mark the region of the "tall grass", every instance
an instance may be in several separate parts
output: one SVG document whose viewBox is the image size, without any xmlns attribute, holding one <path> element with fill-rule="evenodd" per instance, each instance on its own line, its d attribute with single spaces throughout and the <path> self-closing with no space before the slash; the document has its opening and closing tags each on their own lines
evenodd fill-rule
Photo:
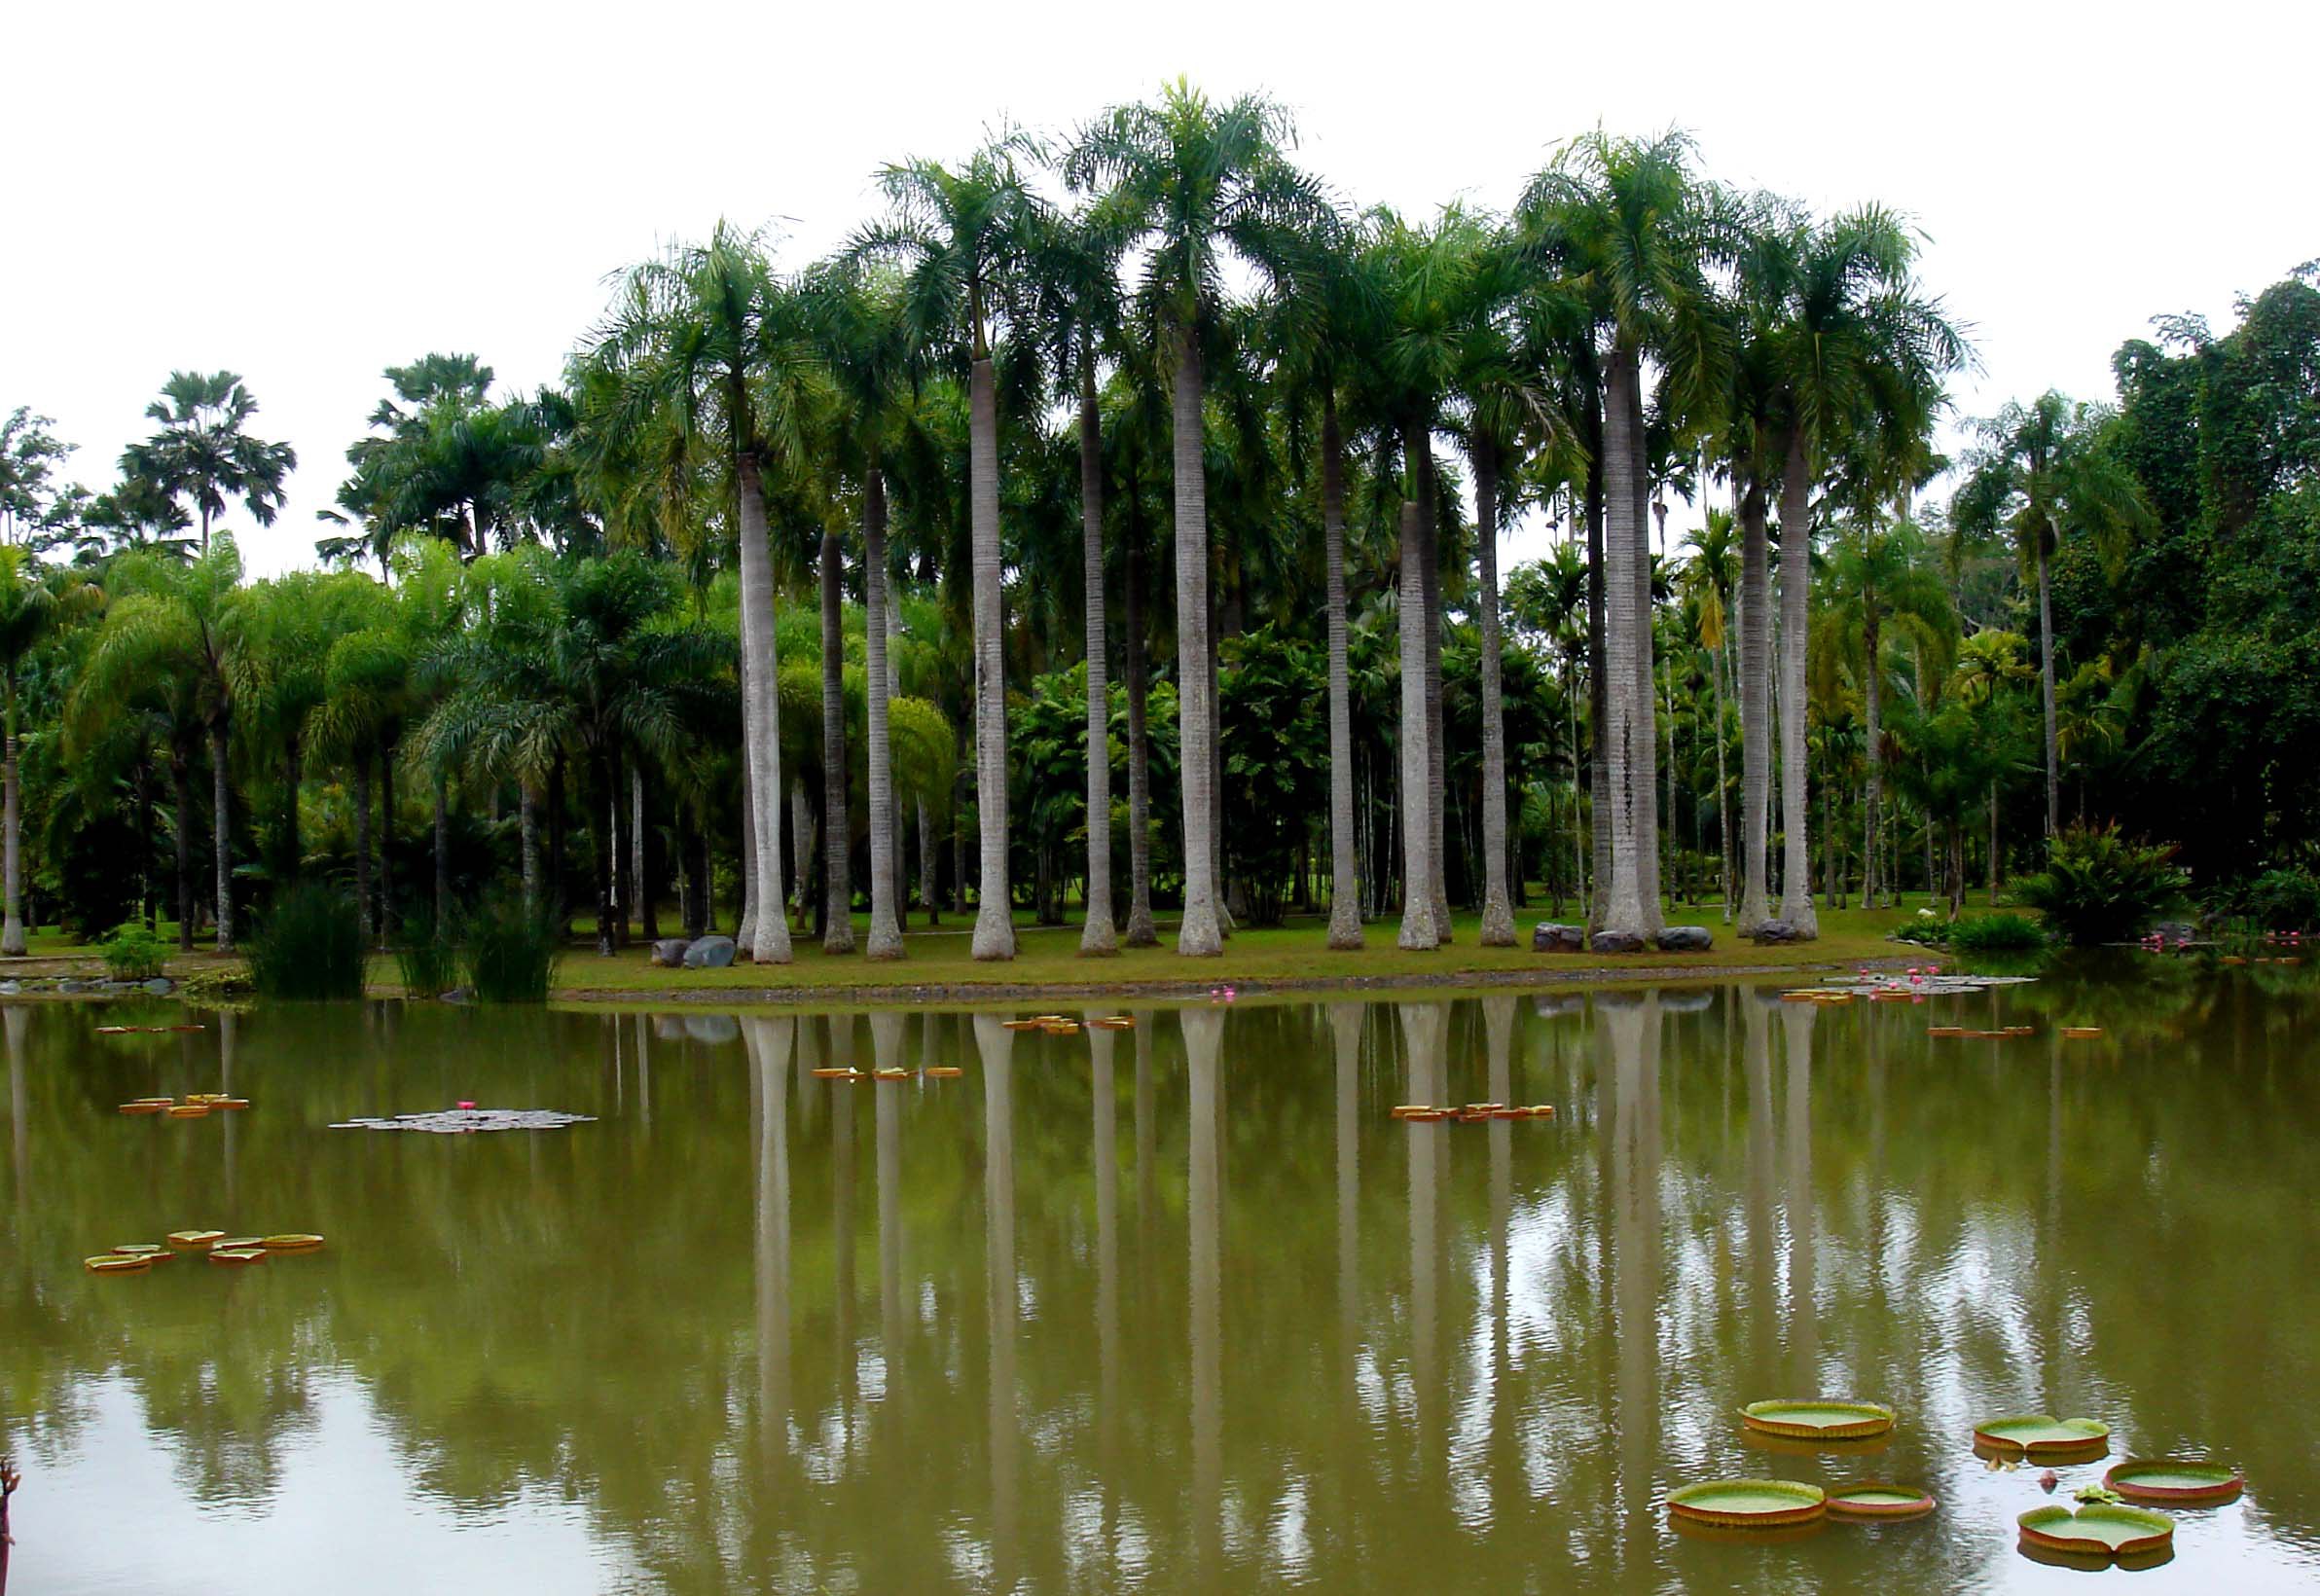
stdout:
<svg viewBox="0 0 2320 1596">
<path fill-rule="evenodd" d="M 440 930 L 432 918 L 404 920 L 397 941 L 396 960 L 407 997 L 435 998 L 458 984 L 458 949 L 447 930 Z"/>
<path fill-rule="evenodd" d="M 1970 954 L 2029 952 L 2045 948 L 2048 940 L 2045 929 L 2037 920 L 2021 914 L 2000 911 L 1959 919 L 1948 929 L 1948 946 L 1955 953 Z"/>
<path fill-rule="evenodd" d="M 245 947 L 253 986 L 262 997 L 283 998 L 348 998 L 362 996 L 365 973 L 365 951 L 355 905 L 345 893 L 319 882 L 301 882 L 284 889 L 262 918 Z"/>
<path fill-rule="evenodd" d="M 519 894 L 501 892 L 487 897 L 466 921 L 463 958 L 469 985 L 478 1000 L 500 1002 L 544 1002 L 561 958 L 561 929 L 554 916 L 526 905 Z"/>
</svg>

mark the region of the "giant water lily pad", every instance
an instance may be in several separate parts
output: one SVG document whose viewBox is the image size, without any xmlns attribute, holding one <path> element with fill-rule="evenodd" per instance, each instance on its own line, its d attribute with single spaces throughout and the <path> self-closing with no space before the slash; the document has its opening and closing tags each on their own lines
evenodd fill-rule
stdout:
<svg viewBox="0 0 2320 1596">
<path fill-rule="evenodd" d="M 1895 1422 L 1894 1411 L 1879 1404 L 1851 1401 L 1812 1399 L 1808 1400 L 1766 1400 L 1750 1403 L 1740 1411 L 1747 1427 L 1766 1433 L 1803 1439 L 1857 1439 L 1881 1434 L 1891 1430 Z"/>
<path fill-rule="evenodd" d="M 1817 1519 L 1826 1512 L 1826 1495 L 1820 1487 L 1797 1482 L 1755 1479 L 1710 1481 L 1678 1489 L 1666 1499 L 1671 1514 L 1697 1523 L 1737 1527 L 1789 1525 Z"/>
<path fill-rule="evenodd" d="M 2222 1504 L 2238 1498 L 2245 1484 L 2240 1474 L 2225 1466 L 2194 1461 L 2165 1459 L 2130 1461 L 2116 1466 L 2105 1474 L 2105 1486 L 2133 1502 L 2193 1505 Z"/>
<path fill-rule="evenodd" d="M 2033 1458 L 2083 1453 L 2108 1445 L 2109 1426 L 2084 1417 L 2060 1421 L 2044 1415 L 1999 1417 L 1975 1426 L 1976 1443 L 2002 1453 L 2019 1453 Z"/>
<path fill-rule="evenodd" d="M 2096 1504 L 2074 1510 L 2057 1505 L 2037 1508 L 2020 1515 L 2017 1521 L 2023 1539 L 2051 1549 L 2087 1555 L 2115 1557 L 2154 1551 L 2171 1542 L 2174 1522 L 2162 1514 L 2132 1506 Z"/>
<path fill-rule="evenodd" d="M 1933 1512 L 1938 1505 L 1935 1498 L 1918 1488 L 1869 1480 L 1830 1488 L 1827 1506 L 1831 1514 L 1847 1518 L 1890 1520 L 1915 1518 Z"/>
</svg>

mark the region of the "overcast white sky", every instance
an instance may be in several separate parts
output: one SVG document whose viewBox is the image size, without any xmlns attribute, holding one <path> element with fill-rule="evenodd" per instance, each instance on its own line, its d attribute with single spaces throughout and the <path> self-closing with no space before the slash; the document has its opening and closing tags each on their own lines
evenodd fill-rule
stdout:
<svg viewBox="0 0 2320 1596">
<path fill-rule="evenodd" d="M 911 154 L 961 157 L 996 118 L 1057 130 L 1182 72 L 1217 95 L 1263 88 L 1296 111 L 1303 160 L 1353 200 L 1423 212 L 1458 194 L 1503 207 L 1555 141 L 1600 122 L 1616 132 L 1690 128 L 1712 175 L 1833 206 L 1874 198 L 1911 214 L 1930 236 L 1922 275 L 1975 330 L 1985 370 L 1957 392 L 1967 415 L 2048 386 L 2108 398 L 2110 352 L 2157 313 L 2196 308 L 2214 317 L 2320 251 L 2307 117 L 2320 10 L 2303 0 L 2210 0 L 2192 15 L 2151 4 L 1958 3 L 1292 8 L 1249 4 L 731 5 L 217 3 L 202 6 L 24 0 L 1 31 L 9 67 L 0 119 L 13 169 L 0 277 L 0 412 L 27 403 L 80 448 L 65 473 L 100 490 L 172 367 L 239 371 L 260 402 L 259 434 L 291 441 L 303 461 L 273 528 L 230 515 L 255 568 L 302 565 L 387 366 L 434 349 L 474 351 L 519 387 L 546 381 L 604 306 L 606 272 L 716 221 L 785 222 L 795 260 L 828 248 L 877 207 L 870 180 L 880 163 Z"/>
</svg>

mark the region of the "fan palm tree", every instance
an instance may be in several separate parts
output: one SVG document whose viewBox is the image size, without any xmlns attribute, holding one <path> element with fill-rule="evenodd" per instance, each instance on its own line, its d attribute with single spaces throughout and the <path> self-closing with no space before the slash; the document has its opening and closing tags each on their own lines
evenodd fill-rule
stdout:
<svg viewBox="0 0 2320 1596">
<path fill-rule="evenodd" d="M 956 169 L 921 158 L 886 167 L 879 179 L 893 214 L 859 236 L 853 251 L 900 260 L 909 270 L 904 304 L 909 335 L 921 348 L 963 348 L 969 390 L 968 497 L 976 701 L 976 789 L 980 830 L 979 911 L 971 950 L 977 960 L 1012 959 L 1015 946 L 1007 859 L 1007 803 L 998 419 L 993 335 L 996 325 L 1017 323 L 1029 253 L 1035 240 L 1038 207 L 1018 167 L 1029 145 L 1011 134 L 993 141 Z"/>
<path fill-rule="evenodd" d="M 1998 415 L 1976 423 L 1981 444 L 1970 461 L 1968 478 L 1952 501 L 1951 516 L 1960 533 L 1987 536 L 2004 527 L 2012 534 L 2025 565 L 2034 567 L 2040 619 L 2040 673 L 2044 722 L 2047 836 L 2059 830 L 2060 762 L 2048 562 L 2063 536 L 2072 530 L 2093 537 L 2105 556 L 2116 560 L 2128 534 L 2151 522 L 2151 513 L 2133 470 L 2111 445 L 2111 414 L 2049 390 L 2028 405 L 2008 404 Z"/>
<path fill-rule="evenodd" d="M 190 499 L 199 520 L 200 552 L 208 552 L 213 522 L 233 500 L 240 500 L 260 526 L 270 526 L 284 501 L 284 482 L 297 463 L 296 453 L 288 443 L 268 443 L 250 435 L 245 426 L 259 407 L 237 375 L 230 372 L 203 373 L 175 371 L 146 413 L 162 429 L 124 453 L 121 463 L 125 476 L 149 482 L 171 497 Z"/>
<path fill-rule="evenodd" d="M 607 401 L 596 416 L 598 447 L 648 444 L 656 437 L 670 440 L 685 460 L 717 470 L 730 483 L 739 551 L 744 748 L 755 916 L 745 925 L 747 950 L 758 962 L 790 961 L 788 926 L 781 913 L 781 793 L 772 557 L 766 506 L 767 474 L 796 457 L 824 386 L 805 331 L 796 295 L 776 279 L 756 237 L 720 224 L 707 243 L 674 249 L 665 258 L 633 268 L 590 356 L 609 368 Z"/>
<path fill-rule="evenodd" d="M 1101 191 L 1095 208 L 1105 231 L 1148 244 L 1140 298 L 1171 369 L 1178 675 L 1186 886 L 1178 953 L 1211 957 L 1222 952 L 1215 850 L 1217 772 L 1195 751 L 1213 745 L 1216 708 L 1211 683 L 1210 562 L 1205 451 L 1203 359 L 1224 306 L 1224 270 L 1232 256 L 1280 275 L 1296 232 L 1323 210 L 1320 187 L 1288 163 L 1282 152 L 1295 137 L 1286 111 L 1259 95 L 1217 105 L 1180 79 L 1165 88 L 1157 103 L 1115 107 L 1083 131 L 1064 163 L 1065 179 L 1077 192 Z"/>
<path fill-rule="evenodd" d="M 26 660 L 64 623 L 101 607 L 103 591 L 71 572 L 42 570 L 22 544 L 0 544 L 0 699 L 5 718 L 5 760 L 1 763 L 0 826 L 4 826 L 5 869 L 5 926 L 0 931 L 0 956 L 22 956 L 28 951 L 22 915 L 21 803 L 18 750 L 19 678 Z"/>
</svg>

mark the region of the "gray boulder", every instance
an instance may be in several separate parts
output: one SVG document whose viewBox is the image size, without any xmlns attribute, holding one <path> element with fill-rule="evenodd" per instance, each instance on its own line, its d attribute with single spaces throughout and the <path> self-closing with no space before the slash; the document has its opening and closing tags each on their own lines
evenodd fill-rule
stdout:
<svg viewBox="0 0 2320 1596">
<path fill-rule="evenodd" d="M 691 943 L 682 955 L 683 967 L 696 969 L 728 967 L 733 963 L 736 952 L 736 945 L 731 937 L 721 935 L 706 936 Z"/>
<path fill-rule="evenodd" d="M 1750 939 L 1760 945 L 1793 943 L 1801 940 L 1796 927 L 1791 923 L 1776 919 L 1761 923 L 1747 933 Z"/>
<path fill-rule="evenodd" d="M 1707 952 L 1713 946 L 1713 935 L 1709 927 L 1693 925 L 1671 925 L 1662 929 L 1655 938 L 1657 947 L 1664 952 Z"/>
<path fill-rule="evenodd" d="M 155 977 L 144 982 L 142 988 L 145 993 L 155 996 L 166 996 L 174 990 L 174 983 L 167 977 Z"/>
<path fill-rule="evenodd" d="M 685 963 L 685 957 L 692 944 L 688 938 L 666 938 L 654 942 L 651 949 L 650 961 L 653 966 L 671 968 L 680 967 Z"/>
<path fill-rule="evenodd" d="M 1541 923 L 1535 926 L 1532 941 L 1532 950 L 1537 953 L 1582 953 L 1586 946 L 1586 932 L 1584 926 L 1552 923 Z"/>
<path fill-rule="evenodd" d="M 1644 952 L 1649 946 L 1647 938 L 1640 933 L 1605 930 L 1596 932 L 1589 943 L 1591 951 L 1601 954 L 1628 954 Z"/>
</svg>

